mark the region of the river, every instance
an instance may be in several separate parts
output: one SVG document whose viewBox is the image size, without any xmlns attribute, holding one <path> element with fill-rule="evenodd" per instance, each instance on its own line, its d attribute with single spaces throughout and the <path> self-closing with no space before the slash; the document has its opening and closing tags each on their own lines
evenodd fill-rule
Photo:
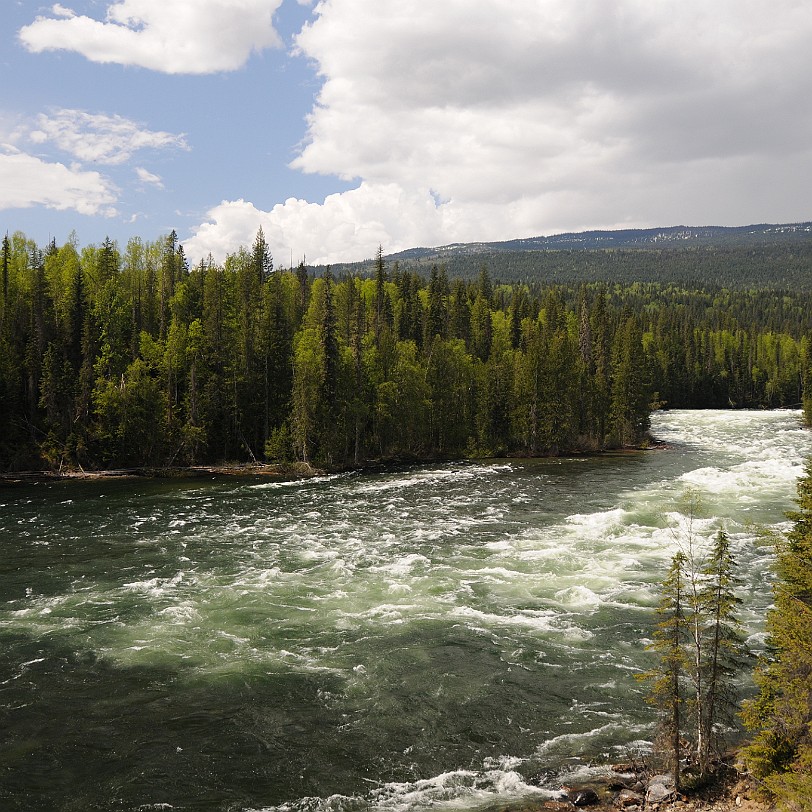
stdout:
<svg viewBox="0 0 812 812">
<path fill-rule="evenodd" d="M 492 809 L 518 799 L 550 797 L 564 781 L 588 778 L 609 762 L 647 751 L 654 720 L 634 673 L 648 666 L 658 585 L 673 554 L 691 534 L 700 549 L 724 525 L 740 565 L 743 618 L 754 649 L 763 644 L 763 618 L 770 601 L 770 535 L 784 531 L 812 440 L 796 412 L 672 411 L 653 415 L 653 432 L 668 448 L 581 458 L 463 462 L 288 482 L 248 479 L 64 481 L 0 489 L 0 807 L 4 810 L 276 810 L 280 812 L 359 812 L 363 810 Z"/>
</svg>

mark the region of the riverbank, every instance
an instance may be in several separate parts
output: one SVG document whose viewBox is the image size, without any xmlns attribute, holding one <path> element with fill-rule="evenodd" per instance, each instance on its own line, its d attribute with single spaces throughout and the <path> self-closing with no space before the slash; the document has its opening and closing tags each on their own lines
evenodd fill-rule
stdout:
<svg viewBox="0 0 812 812">
<path fill-rule="evenodd" d="M 314 468 L 306 463 L 298 463 L 280 464 L 244 463 L 175 467 L 139 467 L 96 470 L 88 470 L 81 468 L 68 468 L 57 470 L 41 470 L 0 473 L 0 486 L 69 480 L 135 479 L 150 478 L 180 479 L 215 476 L 230 477 L 264 477 L 280 479 L 302 479 L 323 475 L 324 471 Z"/>
<path fill-rule="evenodd" d="M 268 477 L 280 479 L 303 479 L 350 471 L 370 471 L 396 469 L 424 465 L 479 461 L 490 457 L 454 457 L 410 455 L 391 458 L 367 460 L 354 467 L 329 469 L 317 468 L 306 462 L 265 463 L 257 462 L 223 462 L 215 464 L 191 466 L 137 466 L 124 468 L 88 469 L 78 466 L 5 472 L 0 471 L 0 486 L 64 480 L 89 480 L 137 478 L 152 478 L 179 479 L 212 476 L 235 477 Z M 508 454 L 498 459 L 546 459 L 554 457 L 580 458 L 611 455 L 623 455 L 639 451 L 666 450 L 672 447 L 669 443 L 649 437 L 643 445 L 599 450 L 574 450 L 562 454 L 551 452 L 534 454 Z"/>
<path fill-rule="evenodd" d="M 674 791 L 672 778 L 668 775 L 652 775 L 634 765 L 613 765 L 611 774 L 599 781 L 581 786 L 564 787 L 560 798 L 544 801 L 536 809 L 540 812 L 573 812 L 582 809 L 592 812 L 720 812 L 776 812 L 775 808 L 759 800 L 755 782 L 748 776 L 729 769 L 704 786 L 693 790 Z M 529 805 L 509 808 L 503 812 L 535 812 Z"/>
</svg>

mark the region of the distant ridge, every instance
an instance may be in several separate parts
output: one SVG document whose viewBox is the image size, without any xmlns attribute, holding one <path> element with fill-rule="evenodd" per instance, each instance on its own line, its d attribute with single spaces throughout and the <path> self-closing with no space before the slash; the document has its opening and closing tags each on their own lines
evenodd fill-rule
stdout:
<svg viewBox="0 0 812 812">
<path fill-rule="evenodd" d="M 388 256 L 389 260 L 420 260 L 479 254 L 489 254 L 506 252 L 607 249 L 616 248 L 677 248 L 705 246 L 730 247 L 771 244 L 784 244 L 812 241 L 812 221 L 786 224 L 758 224 L 734 227 L 712 226 L 677 226 L 642 229 L 596 230 L 493 242 L 455 243 L 431 248 L 421 247 L 408 249 Z"/>
<path fill-rule="evenodd" d="M 636 282 L 738 288 L 768 288 L 812 292 L 812 221 L 786 224 L 759 224 L 735 227 L 709 226 L 678 226 L 646 229 L 598 230 L 495 242 L 456 243 L 432 248 L 418 247 L 383 256 L 389 267 L 428 277 L 434 265 L 444 268 L 450 278 L 474 281 L 485 267 L 493 280 L 508 284 L 573 284 L 610 281 L 625 284 Z M 338 277 L 343 274 L 374 275 L 374 260 L 333 265 L 332 270 Z"/>
</svg>

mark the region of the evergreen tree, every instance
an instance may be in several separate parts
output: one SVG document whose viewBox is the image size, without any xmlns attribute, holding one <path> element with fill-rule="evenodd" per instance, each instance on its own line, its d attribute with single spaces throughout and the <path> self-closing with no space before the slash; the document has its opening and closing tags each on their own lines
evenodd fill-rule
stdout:
<svg viewBox="0 0 812 812">
<path fill-rule="evenodd" d="M 266 241 L 262 227 L 260 226 L 257 232 L 253 246 L 252 253 L 252 262 L 256 276 L 257 281 L 260 286 L 269 279 L 273 271 L 273 261 L 271 251 Z"/>
<path fill-rule="evenodd" d="M 682 551 L 675 553 L 661 589 L 661 595 L 658 611 L 659 621 L 650 650 L 658 655 L 658 661 L 654 669 L 638 676 L 649 681 L 651 685 L 648 700 L 658 711 L 657 744 L 664 756 L 674 778 L 675 787 L 678 792 L 681 785 L 681 764 L 683 757 L 682 739 L 685 722 L 685 684 L 690 671 L 690 661 L 686 654 L 685 645 L 690 635 L 685 613 L 686 597 L 687 558 Z"/>
<path fill-rule="evenodd" d="M 812 336 L 808 336 L 803 346 L 804 350 L 803 356 L 802 377 L 802 405 L 805 425 L 812 427 Z"/>
<path fill-rule="evenodd" d="M 703 671 L 703 692 L 698 713 L 698 762 L 702 774 L 709 771 L 713 754 L 720 755 L 724 741 L 723 731 L 734 724 L 739 705 L 734 679 L 747 662 L 749 654 L 743 639 L 741 624 L 737 612 L 742 602 L 734 592 L 735 585 L 741 581 L 735 575 L 736 564 L 727 533 L 721 528 L 717 533 L 710 553 L 701 570 L 702 582 L 699 603 L 703 619 L 702 629 L 704 657 L 701 667 Z"/>
<path fill-rule="evenodd" d="M 175 233 L 150 244 L 131 239 L 122 257 L 112 239 L 78 252 L 74 238 L 60 248 L 52 239 L 44 252 L 19 232 L 4 238 L 0 258 L 0 454 L 4 465 L 32 464 L 38 454 L 94 466 L 122 456 L 136 435 L 120 431 L 119 411 L 127 404 L 164 409 L 155 433 L 170 445 L 165 458 L 212 460 L 256 458 L 266 446 L 289 457 L 304 413 L 315 419 L 307 435 L 314 459 L 362 464 L 366 454 L 550 453 L 638 443 L 645 437 L 653 387 L 670 406 L 793 406 L 802 398 L 810 414 L 810 337 L 812 333 L 812 294 L 665 284 L 552 284 L 540 281 L 537 268 L 556 269 L 545 252 L 508 277 L 509 284 L 494 284 L 480 262 L 467 278 L 448 279 L 445 268 L 433 268 L 427 283 L 416 270 L 395 266 L 389 279 L 380 249 L 369 279 L 344 275 L 339 283 L 313 285 L 303 262 L 294 272 L 276 272 L 261 228 L 253 245 L 228 256 L 222 266 L 204 260 L 190 273 Z M 615 257 L 611 268 L 620 272 L 641 262 L 639 252 Z M 293 366 L 308 372 L 294 384 Z M 559 256 L 575 264 L 575 253 Z M 407 415 L 423 415 L 420 426 Z M 331 307 L 336 329 L 328 328 Z M 315 400 L 303 406 L 305 392 Z M 154 382 L 162 396 L 150 394 Z"/>
<path fill-rule="evenodd" d="M 812 462 L 798 487 L 800 509 L 791 516 L 795 523 L 786 541 L 778 544 L 776 570 L 778 578 L 774 586 L 774 604 L 767 618 L 768 651 L 757 671 L 756 680 L 761 693 L 746 704 L 743 716 L 747 726 L 756 732 L 751 744 L 745 750 L 745 758 L 750 770 L 786 810 L 805 810 L 812 795 Z"/>
<path fill-rule="evenodd" d="M 641 329 L 638 319 L 633 315 L 628 315 L 615 334 L 612 352 L 611 397 L 609 412 L 609 433 L 610 444 L 619 446 L 638 445 L 644 439 L 649 427 L 650 400 L 646 375 Z"/>
<path fill-rule="evenodd" d="M 493 284 L 490 277 L 487 266 L 483 265 L 479 273 L 477 284 L 477 289 L 476 294 L 481 295 L 490 306 L 493 295 Z"/>
<path fill-rule="evenodd" d="M 471 341 L 471 312 L 465 283 L 458 279 L 453 282 L 449 308 L 449 336 L 454 339 L 462 339 L 470 349 Z"/>
<path fill-rule="evenodd" d="M 376 346 L 380 346 L 385 331 L 392 330 L 394 323 L 392 305 L 386 288 L 387 278 L 386 265 L 383 257 L 382 246 L 378 246 L 375 262 L 375 275 L 374 279 L 375 285 L 372 316 L 373 330 Z"/>
<path fill-rule="evenodd" d="M 490 355 L 493 334 L 491 309 L 487 299 L 482 293 L 478 293 L 471 308 L 470 326 L 471 330 L 471 348 L 472 354 L 482 361 L 487 361 Z"/>
<path fill-rule="evenodd" d="M 11 247 L 7 232 L 2 239 L 2 256 L 0 263 L 2 302 L 0 302 L 0 330 L 1 332 L 4 324 L 9 292 L 9 269 L 11 258 Z"/>
<path fill-rule="evenodd" d="M 436 337 L 443 339 L 447 337 L 448 331 L 448 316 L 447 299 L 449 290 L 445 267 L 438 268 L 435 264 L 432 268 L 428 292 L 428 309 L 426 318 L 424 346 L 427 350 L 431 349 L 433 341 Z"/>
</svg>

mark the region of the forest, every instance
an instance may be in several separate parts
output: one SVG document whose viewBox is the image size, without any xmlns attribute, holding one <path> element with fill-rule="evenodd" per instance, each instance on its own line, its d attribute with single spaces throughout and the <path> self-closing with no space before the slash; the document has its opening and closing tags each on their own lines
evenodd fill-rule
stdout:
<svg viewBox="0 0 812 812">
<path fill-rule="evenodd" d="M 510 284 L 530 284 L 543 280 L 549 284 L 574 284 L 611 280 L 616 283 L 650 282 L 680 285 L 691 288 L 708 284 L 733 289 L 758 289 L 812 291 L 812 240 L 807 232 L 781 240 L 750 242 L 743 237 L 696 244 L 678 242 L 662 245 L 654 243 L 644 246 L 621 244 L 615 247 L 597 248 L 560 247 L 556 249 L 499 247 L 495 244 L 453 246 L 439 251 L 404 252 L 398 257 L 401 269 L 426 274 L 434 263 L 443 263 L 449 276 L 475 280 L 484 263 L 492 276 Z M 335 266 L 334 272 L 371 274 L 373 262 Z"/>
<path fill-rule="evenodd" d="M 652 408 L 769 408 L 805 405 L 812 416 L 812 296 L 802 284 L 791 288 L 725 286 L 674 281 L 630 281 L 628 274 L 571 282 L 552 282 L 540 271 L 523 282 L 499 280 L 483 263 L 475 277 L 451 277 L 443 264 L 420 271 L 386 261 L 381 250 L 365 275 L 304 267 L 277 269 L 261 229 L 252 243 L 217 263 L 210 258 L 190 267 L 175 232 L 152 242 L 131 238 L 123 249 L 111 240 L 81 248 L 75 239 L 41 248 L 19 231 L 2 241 L 0 305 L 0 469 L 162 467 L 233 461 L 301 462 L 337 470 L 379 461 L 589 452 L 645 444 Z"/>
</svg>

